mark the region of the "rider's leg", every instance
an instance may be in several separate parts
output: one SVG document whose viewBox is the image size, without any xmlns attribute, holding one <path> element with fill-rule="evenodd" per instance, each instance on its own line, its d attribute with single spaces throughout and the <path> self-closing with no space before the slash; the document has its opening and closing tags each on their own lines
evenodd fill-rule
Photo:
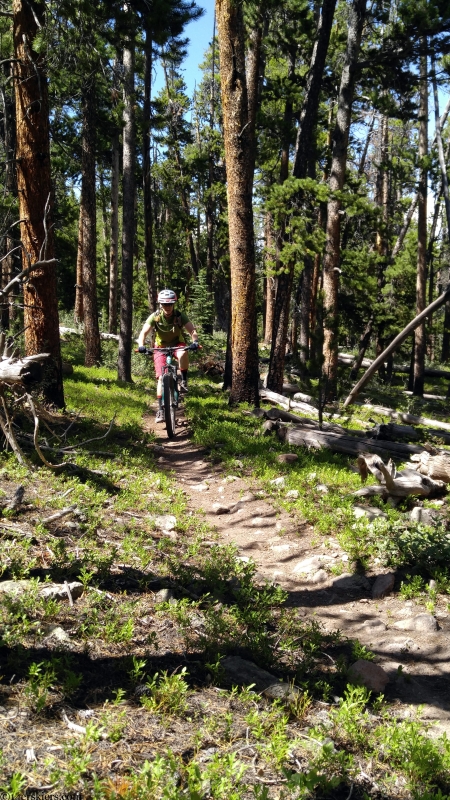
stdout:
<svg viewBox="0 0 450 800">
<path fill-rule="evenodd" d="M 153 355 L 154 359 L 155 371 L 157 379 L 157 392 L 158 410 L 156 416 L 156 421 L 161 423 L 164 419 L 164 410 L 162 404 L 162 372 L 166 362 L 166 354 L 155 351 Z"/>
<path fill-rule="evenodd" d="M 181 385 L 180 387 L 182 391 L 187 391 L 187 381 L 189 361 L 188 351 L 183 351 L 179 356 L 179 365 L 181 373 Z"/>
</svg>

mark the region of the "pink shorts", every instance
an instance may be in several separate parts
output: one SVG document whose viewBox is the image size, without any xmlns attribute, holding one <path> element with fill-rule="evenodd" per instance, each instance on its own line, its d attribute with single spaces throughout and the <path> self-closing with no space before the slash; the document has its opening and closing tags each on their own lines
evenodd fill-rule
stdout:
<svg viewBox="0 0 450 800">
<path fill-rule="evenodd" d="M 161 377 L 164 367 L 166 363 L 167 354 L 163 352 L 158 352 L 158 348 L 155 348 L 153 355 L 156 376 L 157 378 Z M 175 355 L 178 360 L 186 349 L 186 343 L 180 343 L 180 349 L 176 351 Z"/>
</svg>

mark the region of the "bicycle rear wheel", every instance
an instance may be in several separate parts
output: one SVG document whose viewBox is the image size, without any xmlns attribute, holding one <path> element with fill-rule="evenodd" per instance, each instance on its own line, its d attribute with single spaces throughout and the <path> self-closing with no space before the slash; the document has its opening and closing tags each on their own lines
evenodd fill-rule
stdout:
<svg viewBox="0 0 450 800">
<path fill-rule="evenodd" d="M 176 421 L 175 416 L 174 393 L 173 377 L 169 372 L 163 375 L 163 390 L 164 400 L 165 420 L 167 433 L 169 438 L 174 438 L 175 434 Z"/>
</svg>

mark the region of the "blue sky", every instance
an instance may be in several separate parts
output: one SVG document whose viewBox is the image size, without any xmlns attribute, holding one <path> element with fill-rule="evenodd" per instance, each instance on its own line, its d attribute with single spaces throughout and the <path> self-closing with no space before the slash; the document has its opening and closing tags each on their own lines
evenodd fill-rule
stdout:
<svg viewBox="0 0 450 800">
<path fill-rule="evenodd" d="M 192 97 L 195 85 L 199 83 L 201 76 L 199 68 L 199 64 L 203 61 L 205 51 L 212 40 L 213 35 L 214 13 L 214 8 L 215 4 L 214 0 L 197 0 L 197 5 L 205 10 L 202 17 L 198 20 L 189 24 L 185 30 L 185 36 L 189 38 L 188 54 L 183 64 L 184 79 L 187 87 L 187 96 Z M 163 87 L 163 77 L 160 67 L 157 67 L 152 90 L 154 95 Z"/>
</svg>

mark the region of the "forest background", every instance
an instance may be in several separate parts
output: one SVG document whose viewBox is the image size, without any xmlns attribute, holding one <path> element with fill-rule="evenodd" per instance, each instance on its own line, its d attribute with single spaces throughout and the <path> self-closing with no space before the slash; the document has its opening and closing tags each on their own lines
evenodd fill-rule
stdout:
<svg viewBox="0 0 450 800">
<path fill-rule="evenodd" d="M 239 4 L 217 1 L 217 34 L 205 49 L 201 81 L 189 97 L 182 76 L 186 25 L 203 13 L 194 2 L 87 3 L 67 0 L 47 3 L 17 1 L 1 4 L 2 114 L 2 286 L 44 256 L 43 267 L 27 276 L 23 298 L 4 294 L 1 314 L 3 330 L 24 330 L 27 354 L 47 350 L 55 356 L 56 374 L 47 380 L 47 398 L 63 406 L 57 315 L 84 324 L 87 367 L 101 362 L 99 330 L 119 334 L 118 378 L 130 381 L 133 340 L 161 288 L 171 286 L 205 338 L 220 330 L 229 334 L 225 385 L 231 387 L 231 401 L 258 401 L 257 342 L 262 338 L 271 347 L 268 386 L 281 391 L 286 347 L 296 356 L 305 375 L 322 377 L 327 397 L 337 396 L 338 345 L 380 353 L 401 328 L 448 284 L 448 150 L 449 10 L 446 2 L 340 2 L 325 0 L 322 6 L 297 0 L 275 4 L 268 0 Z M 421 395 L 425 361 L 448 361 L 450 354 L 450 303 L 419 329 L 403 353 L 411 362 L 410 389 Z M 158 62 L 164 78 L 163 89 L 153 92 L 154 68 Z M 49 158 L 43 155 L 48 137 Z"/>
</svg>

